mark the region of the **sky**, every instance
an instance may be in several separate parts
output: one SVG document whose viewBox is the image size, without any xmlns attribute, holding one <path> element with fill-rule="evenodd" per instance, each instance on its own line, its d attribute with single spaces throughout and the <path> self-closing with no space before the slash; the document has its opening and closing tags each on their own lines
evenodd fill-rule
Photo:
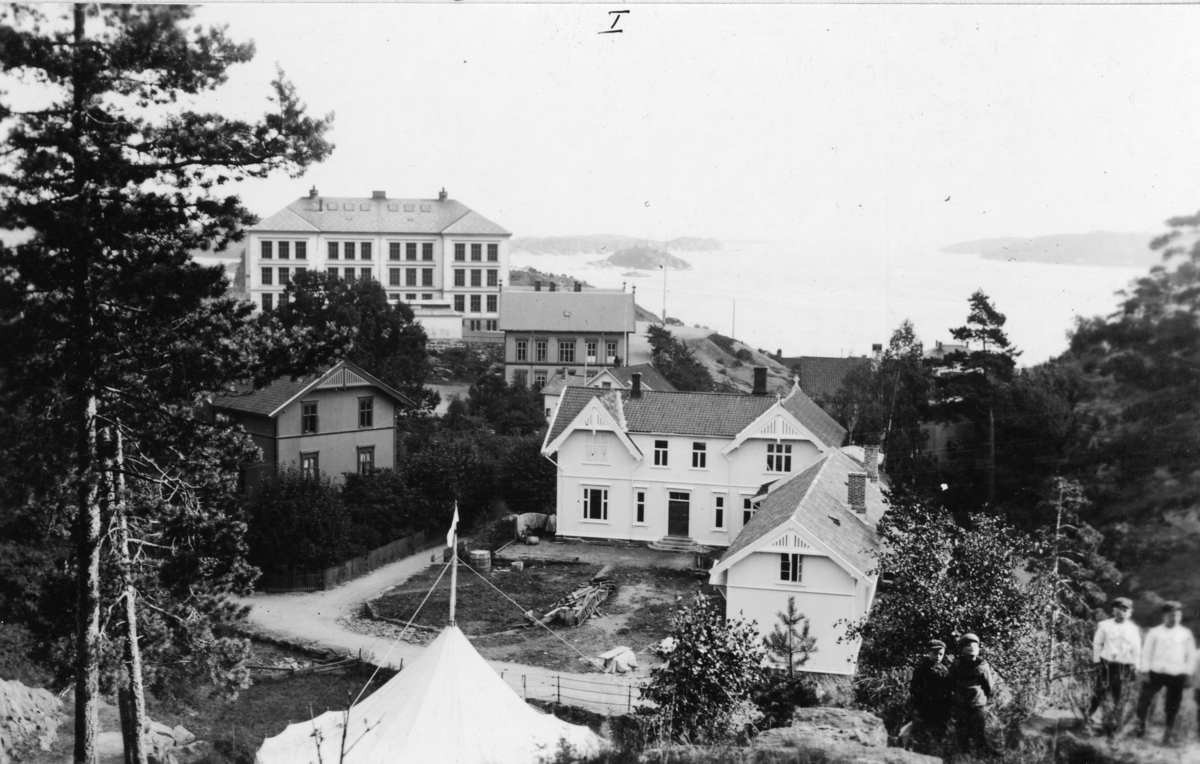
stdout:
<svg viewBox="0 0 1200 764">
<path fill-rule="evenodd" d="M 276 65 L 284 70 L 314 114 L 335 113 L 332 157 L 299 179 L 281 177 L 241 185 L 250 208 L 266 217 L 315 186 L 325 195 L 432 197 L 441 189 L 520 236 L 616 233 L 658 239 L 679 236 L 801 241 L 861 257 L 879 256 L 896 247 L 936 247 L 975 238 L 1111 231 L 1158 232 L 1166 217 L 1193 211 L 1200 198 L 1200 82 L 1200 8 L 1181 6 L 948 6 L 328 4 L 213 4 L 197 10 L 199 22 L 228 25 L 232 38 L 256 42 L 256 61 L 237 67 L 216 101 L 221 111 L 249 115 L 263 111 Z M 619 33 L 604 33 L 620 8 Z"/>
</svg>

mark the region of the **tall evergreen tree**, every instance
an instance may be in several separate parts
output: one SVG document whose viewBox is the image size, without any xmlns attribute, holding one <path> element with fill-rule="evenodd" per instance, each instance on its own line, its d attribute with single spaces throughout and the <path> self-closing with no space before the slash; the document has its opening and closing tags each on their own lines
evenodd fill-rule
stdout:
<svg viewBox="0 0 1200 764">
<path fill-rule="evenodd" d="M 647 334 L 652 351 L 652 363 L 658 371 L 680 391 L 712 392 L 717 386 L 707 368 L 697 359 L 692 351 L 663 326 L 650 325 Z"/>
<path fill-rule="evenodd" d="M 329 119 L 311 119 L 282 74 L 275 82 L 272 110 L 255 123 L 189 107 L 195 98 L 224 84 L 228 68 L 251 59 L 254 46 L 230 41 L 223 30 L 189 26 L 192 10 L 185 6 L 101 6 L 80 4 L 50 11 L 41 6 L 7 5 L 0 29 L 0 72 L 32 103 L 17 107 L 8 90 L 0 114 L 6 147 L 0 181 L 0 227 L 28 232 L 28 240 L 0 252 L 3 290 L 0 345 L 11 350 L 3 380 L 6 395 L 20 397 L 51 430 L 57 428 L 69 437 L 76 598 L 75 673 L 76 711 L 75 761 L 95 762 L 101 643 L 101 530 L 112 509 L 105 479 L 114 474 L 113 428 L 139 425 L 129 440 L 152 437 L 154 421 L 180 423 L 204 392 L 237 377 L 268 375 L 248 361 L 253 336 L 243 333 L 245 309 L 221 298 L 227 284 L 218 269 L 204 269 L 189 261 L 188 251 L 228 245 L 254 217 L 224 186 L 280 170 L 296 175 L 332 151 L 324 137 Z M 174 436 L 198 444 L 203 438 L 192 428 L 180 426 Z"/>
</svg>

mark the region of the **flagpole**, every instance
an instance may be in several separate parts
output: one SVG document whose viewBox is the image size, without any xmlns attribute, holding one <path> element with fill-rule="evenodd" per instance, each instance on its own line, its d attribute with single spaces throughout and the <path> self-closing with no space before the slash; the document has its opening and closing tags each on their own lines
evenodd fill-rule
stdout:
<svg viewBox="0 0 1200 764">
<path fill-rule="evenodd" d="M 457 526 L 459 518 L 458 514 L 457 501 L 455 501 L 453 518 L 451 528 L 447 538 L 447 541 L 451 549 L 451 575 L 448 626 L 455 626 L 456 596 L 457 570 Z"/>
</svg>

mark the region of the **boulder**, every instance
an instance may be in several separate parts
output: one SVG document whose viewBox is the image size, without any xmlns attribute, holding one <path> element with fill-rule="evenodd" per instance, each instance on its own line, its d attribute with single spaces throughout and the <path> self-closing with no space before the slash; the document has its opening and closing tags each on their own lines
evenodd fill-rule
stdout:
<svg viewBox="0 0 1200 764">
<path fill-rule="evenodd" d="M 45 689 L 28 687 L 19 681 L 0 680 L 0 764 L 7 762 L 12 758 L 19 758 L 22 753 L 38 748 L 48 751 L 57 738 L 57 732 L 62 704 L 54 694 Z"/>
<path fill-rule="evenodd" d="M 887 733 L 882 720 L 869 712 L 836 708 L 815 707 L 797 709 L 790 727 L 767 730 L 754 739 L 754 747 L 758 749 L 786 749 L 810 755 L 814 760 L 836 764 L 940 764 L 941 759 L 901 749 L 887 747 Z"/>
</svg>

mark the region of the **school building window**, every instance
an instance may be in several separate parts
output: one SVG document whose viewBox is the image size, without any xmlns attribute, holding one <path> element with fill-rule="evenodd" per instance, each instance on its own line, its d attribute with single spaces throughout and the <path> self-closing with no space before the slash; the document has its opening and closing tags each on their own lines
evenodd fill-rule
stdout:
<svg viewBox="0 0 1200 764">
<path fill-rule="evenodd" d="M 343 259 L 348 260 L 355 259 L 355 252 L 356 244 L 353 242 L 343 242 Z"/>
<path fill-rule="evenodd" d="M 369 268 L 360 268 L 360 278 L 365 281 L 369 281 L 372 277 L 372 270 Z"/>
<path fill-rule="evenodd" d="M 261 268 L 261 283 L 265 286 L 273 284 L 273 269 L 268 267 Z"/>
<path fill-rule="evenodd" d="M 497 312 L 498 308 L 497 297 L 496 295 L 488 295 L 486 303 L 487 305 L 487 312 L 492 313 Z"/>
<path fill-rule="evenodd" d="M 326 269 L 329 276 L 336 280 L 339 276 L 339 269 L 335 267 L 331 267 Z"/>
<path fill-rule="evenodd" d="M 278 268 L 278 284 L 285 286 L 290 283 L 290 270 L 287 268 Z"/>
<path fill-rule="evenodd" d="M 478 287 L 482 286 L 482 282 L 481 278 L 482 272 L 478 269 L 471 269 L 471 287 Z"/>
<path fill-rule="evenodd" d="M 373 412 L 374 410 L 373 397 L 362 397 L 358 399 L 358 428 L 368 428 L 373 427 Z"/>
<path fill-rule="evenodd" d="M 603 521 L 607 520 L 608 500 L 608 490 L 604 488 L 596 488 L 586 487 L 583 489 L 584 519 L 588 520 Z"/>
<path fill-rule="evenodd" d="M 481 244 L 473 243 L 471 246 L 471 261 L 478 262 L 482 260 L 481 252 L 482 252 Z"/>
<path fill-rule="evenodd" d="M 319 474 L 319 452 L 305 452 L 300 454 L 300 465 L 302 478 L 309 479 L 315 479 Z"/>
<path fill-rule="evenodd" d="M 799 554 L 785 554 L 780 554 L 780 580 L 785 582 L 800 583 L 802 580 L 802 564 L 803 556 Z"/>
<path fill-rule="evenodd" d="M 349 282 L 353 282 L 356 277 L 356 268 L 344 268 L 343 275 L 344 279 Z"/>
<path fill-rule="evenodd" d="M 465 270 L 461 269 L 456 269 L 454 272 L 454 285 L 457 287 L 464 287 L 466 283 L 465 280 Z"/>
<path fill-rule="evenodd" d="M 575 360 L 575 346 L 574 341 L 565 342 L 559 341 L 558 348 L 559 361 L 565 363 L 573 363 Z"/>
<path fill-rule="evenodd" d="M 457 261 L 465 261 L 465 243 L 456 243 L 454 251 L 455 253 L 454 259 Z"/>
<path fill-rule="evenodd" d="M 413 268 L 406 268 L 406 277 L 405 286 L 417 286 L 417 269 Z"/>
<path fill-rule="evenodd" d="M 535 361 L 539 363 L 543 363 L 547 362 L 548 342 L 545 340 L 537 340 L 535 346 Z"/>
<path fill-rule="evenodd" d="M 495 319 L 485 320 L 485 329 L 488 331 L 498 331 L 498 320 Z M 489 311 L 494 309 L 490 308 L 489 307 Z M 489 306 L 491 303 L 489 300 Z"/>
<path fill-rule="evenodd" d="M 327 242 L 327 255 L 328 259 L 335 260 L 339 258 L 339 244 L 336 242 Z"/>
<path fill-rule="evenodd" d="M 696 469 L 706 469 L 706 443 L 693 443 L 692 452 L 692 467 Z"/>
<path fill-rule="evenodd" d="M 515 360 L 519 362 L 523 362 L 528 360 L 528 340 L 516 340 L 516 356 Z"/>
<path fill-rule="evenodd" d="M 413 242 L 408 242 L 406 245 L 406 260 L 413 261 L 417 260 L 417 243 Z"/>
<path fill-rule="evenodd" d="M 654 466 L 668 466 L 668 440 L 654 440 Z"/>
<path fill-rule="evenodd" d="M 719 495 L 714 495 L 714 529 L 724 529 L 725 500 L 725 496 Z"/>
<path fill-rule="evenodd" d="M 646 490 L 637 490 L 635 493 L 635 522 L 639 524 L 645 524 L 646 494 Z"/>
<path fill-rule="evenodd" d="M 360 259 L 364 260 L 368 260 L 372 259 L 372 243 L 368 242 L 362 242 L 360 250 Z"/>
<path fill-rule="evenodd" d="M 422 261 L 433 261 L 433 242 L 426 242 L 422 244 Z"/>
<path fill-rule="evenodd" d="M 273 294 L 262 294 L 262 308 L 264 312 L 269 312 L 273 310 Z"/>
<path fill-rule="evenodd" d="M 432 268 L 422 268 L 422 286 L 432 287 L 434 284 L 434 272 Z"/>
<path fill-rule="evenodd" d="M 454 310 L 461 313 L 465 311 L 465 297 L 462 295 L 454 295 Z"/>
<path fill-rule="evenodd" d="M 375 446 L 357 447 L 357 459 L 358 473 L 361 475 L 367 475 L 373 472 L 375 468 Z"/>
<path fill-rule="evenodd" d="M 534 391 L 539 391 L 547 384 L 547 372 L 544 370 L 534 371 Z"/>
<path fill-rule="evenodd" d="M 389 286 L 401 286 L 401 269 L 397 268 L 391 268 L 389 271 Z"/>
<path fill-rule="evenodd" d="M 290 242 L 282 241 L 278 243 L 278 255 L 279 259 L 290 259 Z"/>
<path fill-rule="evenodd" d="M 470 295 L 470 312 L 475 313 L 481 312 L 481 295 Z"/>
<path fill-rule="evenodd" d="M 417 296 L 415 293 L 407 293 L 405 296 L 405 301 L 412 302 L 416 300 Z"/>
<path fill-rule="evenodd" d="M 273 256 L 273 242 L 269 241 L 262 241 L 260 245 L 261 259 L 271 259 Z"/>
<path fill-rule="evenodd" d="M 767 443 L 767 472 L 791 472 L 791 458 L 792 446 L 789 444 L 773 443 Z"/>
<path fill-rule="evenodd" d="M 319 432 L 318 409 L 318 402 L 314 401 L 302 402 L 301 430 L 303 434 L 314 434 Z"/>
<path fill-rule="evenodd" d="M 488 250 L 488 261 L 493 262 L 498 262 L 498 245 L 493 243 L 487 244 Z"/>
<path fill-rule="evenodd" d="M 295 259 L 299 260 L 303 260 L 307 258 L 307 243 L 303 241 L 295 242 Z"/>
<path fill-rule="evenodd" d="M 487 286 L 494 287 L 498 285 L 498 271 L 494 269 L 489 269 L 487 272 Z"/>
<path fill-rule="evenodd" d="M 398 242 L 391 242 L 389 245 L 389 260 L 394 260 L 392 261 L 400 260 L 401 244 Z"/>
</svg>

